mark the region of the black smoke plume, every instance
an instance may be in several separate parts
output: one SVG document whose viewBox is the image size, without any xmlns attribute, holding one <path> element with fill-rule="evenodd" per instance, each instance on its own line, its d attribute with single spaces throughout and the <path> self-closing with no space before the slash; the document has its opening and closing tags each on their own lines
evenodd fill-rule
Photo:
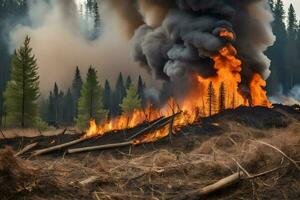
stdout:
<svg viewBox="0 0 300 200">
<path fill-rule="evenodd" d="M 258 73 L 266 80 L 270 73 L 269 67 L 271 61 L 263 54 L 267 47 L 273 44 L 275 38 L 272 32 L 271 23 L 273 19 L 267 0 L 178 0 L 174 1 L 154 0 L 149 1 L 143 0 L 113 0 L 113 5 L 129 26 L 127 26 L 132 45 L 132 54 L 135 60 L 148 69 L 157 79 L 161 79 L 181 86 L 187 83 L 189 79 L 189 74 L 196 72 L 203 77 L 209 77 L 215 75 L 215 71 L 213 67 L 214 63 L 211 56 L 217 53 L 221 48 L 230 43 L 237 48 L 239 58 L 243 63 L 241 75 L 243 80 L 239 88 L 246 93 L 249 91 L 248 85 L 252 78 L 254 73 Z M 219 37 L 219 33 L 224 29 L 235 34 L 235 39 L 232 41 Z M 129 19 L 134 15 L 133 20 Z M 152 13 L 156 11 L 157 15 Z"/>
</svg>

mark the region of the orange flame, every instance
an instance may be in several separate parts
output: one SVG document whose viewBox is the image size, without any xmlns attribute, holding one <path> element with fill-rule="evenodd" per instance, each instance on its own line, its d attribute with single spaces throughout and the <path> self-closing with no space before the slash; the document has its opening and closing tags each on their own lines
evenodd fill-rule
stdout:
<svg viewBox="0 0 300 200">
<path fill-rule="evenodd" d="M 225 29 L 223 30 L 219 33 L 219 36 L 228 40 L 232 40 L 231 41 L 235 39 L 235 37 L 233 33 L 229 31 L 228 31 Z"/>
<path fill-rule="evenodd" d="M 266 92 L 263 88 L 266 86 L 266 81 L 262 79 L 262 78 L 259 74 L 255 73 L 251 82 L 250 85 L 251 94 L 252 106 L 261 106 L 272 107 L 272 105 L 270 101 L 268 100 Z"/>
<path fill-rule="evenodd" d="M 242 105 L 249 106 L 248 100 L 239 93 L 239 85 L 241 81 L 242 62 L 237 57 L 237 50 L 230 44 L 228 44 L 215 55 L 211 57 L 215 62 L 214 67 L 216 74 L 214 77 L 204 78 L 195 73 L 192 78 L 195 80 L 196 84 L 188 93 L 188 95 L 177 103 L 172 97 L 162 109 L 155 109 L 150 106 L 144 110 L 136 110 L 131 113 L 126 113 L 114 119 L 106 121 L 98 125 L 93 121 L 90 122 L 90 128 L 87 130 L 86 137 L 101 136 L 109 132 L 132 128 L 146 121 L 152 121 L 162 116 L 166 117 L 171 116 L 175 113 L 182 111 L 181 114 L 174 118 L 173 126 L 175 131 L 179 130 L 184 126 L 195 123 L 201 116 L 206 116 L 210 113 L 214 114 L 219 112 L 218 105 L 221 94 L 220 89 L 222 84 L 225 89 L 223 93 L 227 95 L 223 97 L 224 108 L 235 108 Z M 257 105 L 270 107 L 271 105 L 267 98 L 266 92 L 263 88 L 266 84 L 259 74 L 255 74 L 249 86 L 251 91 L 252 105 L 257 106 Z M 169 135 L 170 130 L 168 125 L 158 130 L 152 132 L 134 140 L 132 144 L 137 144 L 156 141 Z M 215 101 L 211 102 L 211 106 L 207 106 L 208 90 L 211 84 L 213 87 Z M 220 32 L 220 37 L 232 40 L 234 39 L 234 33 L 224 30 Z"/>
</svg>

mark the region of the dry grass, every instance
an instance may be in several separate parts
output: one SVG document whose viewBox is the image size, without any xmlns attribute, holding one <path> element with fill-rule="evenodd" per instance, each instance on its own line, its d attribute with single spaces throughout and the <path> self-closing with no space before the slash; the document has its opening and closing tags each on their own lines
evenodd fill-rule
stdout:
<svg viewBox="0 0 300 200">
<path fill-rule="evenodd" d="M 245 127 L 232 122 L 228 122 L 229 131 L 219 136 L 211 137 L 203 142 L 202 135 L 196 135 L 192 150 L 171 148 L 168 142 L 164 147 L 137 154 L 128 154 L 120 153 L 116 155 L 109 152 L 95 154 L 85 154 L 74 157 L 67 156 L 58 158 L 48 157 L 41 157 L 35 160 L 29 161 L 20 160 L 13 157 L 11 150 L 5 150 L 0 153 L 0 194 L 3 199 L 116 199 L 176 199 L 177 195 L 208 185 L 237 171 L 237 162 L 252 175 L 280 167 L 274 172 L 252 180 L 254 181 L 245 180 L 233 187 L 208 197 L 208 199 L 297 199 L 300 195 L 300 173 L 293 164 L 272 148 L 255 142 L 257 140 L 266 142 L 275 146 L 299 163 L 300 159 L 300 126 L 299 122 L 294 122 L 284 129 L 270 129 L 266 131 Z M 90 184 L 83 185 L 79 183 L 91 177 L 94 181 Z"/>
</svg>

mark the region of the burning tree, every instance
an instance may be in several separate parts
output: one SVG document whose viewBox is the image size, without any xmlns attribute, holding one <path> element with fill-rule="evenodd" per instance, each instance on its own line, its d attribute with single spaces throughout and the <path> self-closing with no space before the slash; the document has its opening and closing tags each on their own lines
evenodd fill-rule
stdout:
<svg viewBox="0 0 300 200">
<path fill-rule="evenodd" d="M 226 106 L 225 101 L 226 94 L 225 89 L 224 82 L 222 82 L 219 89 L 219 112 L 224 111 L 225 109 L 225 104 Z"/>
<path fill-rule="evenodd" d="M 216 101 L 216 97 L 215 90 L 213 86 L 213 82 L 212 81 L 209 83 L 208 90 L 208 102 L 209 112 L 209 116 L 211 116 L 215 107 Z"/>
</svg>

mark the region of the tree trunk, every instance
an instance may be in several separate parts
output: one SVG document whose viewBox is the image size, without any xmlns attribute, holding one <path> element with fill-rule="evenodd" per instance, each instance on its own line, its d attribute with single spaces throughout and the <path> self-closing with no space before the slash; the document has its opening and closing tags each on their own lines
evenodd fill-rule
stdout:
<svg viewBox="0 0 300 200">
<path fill-rule="evenodd" d="M 25 128 L 25 82 L 26 84 L 25 79 L 25 66 L 23 63 L 23 72 L 22 77 L 23 75 L 22 86 L 22 112 L 21 123 L 21 127 L 24 128 Z"/>
</svg>

